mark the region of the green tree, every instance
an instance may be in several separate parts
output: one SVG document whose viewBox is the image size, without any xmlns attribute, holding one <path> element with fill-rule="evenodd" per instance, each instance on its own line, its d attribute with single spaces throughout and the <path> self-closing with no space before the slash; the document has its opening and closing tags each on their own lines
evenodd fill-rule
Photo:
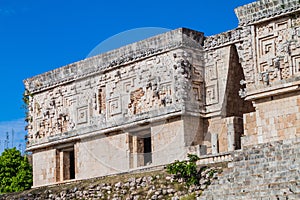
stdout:
<svg viewBox="0 0 300 200">
<path fill-rule="evenodd" d="M 16 192 L 21 191 L 28 189 L 32 186 L 32 168 L 28 161 L 28 160 L 27 156 L 22 156 L 20 151 L 18 150 L 14 147 L 14 148 L 4 150 L 0 157 L 0 193 Z"/>
<path fill-rule="evenodd" d="M 199 183 L 199 176 L 197 171 L 197 167 L 196 163 L 199 158 L 197 155 L 192 154 L 188 154 L 188 160 L 180 161 L 176 160 L 176 161 L 172 163 L 167 165 L 166 168 L 167 172 L 171 174 L 174 174 L 176 178 L 183 178 L 187 184 L 188 186 L 193 185 L 198 185 Z"/>
</svg>

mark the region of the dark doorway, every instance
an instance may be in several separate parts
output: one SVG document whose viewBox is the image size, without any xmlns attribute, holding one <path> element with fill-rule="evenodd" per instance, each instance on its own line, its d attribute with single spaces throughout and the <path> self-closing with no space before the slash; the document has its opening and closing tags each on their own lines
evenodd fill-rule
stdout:
<svg viewBox="0 0 300 200">
<path fill-rule="evenodd" d="M 71 148 L 67 149 L 62 149 L 60 152 L 60 175 L 60 180 L 63 181 L 73 179 L 75 179 L 75 157 L 74 148 Z"/>
<path fill-rule="evenodd" d="M 67 148 L 63 148 L 57 149 L 56 154 L 56 181 L 58 182 L 73 179 L 75 179 L 75 164 L 76 166 L 75 160 L 75 156 L 74 147 L 69 147 Z"/>
<path fill-rule="evenodd" d="M 144 147 L 144 165 L 148 165 L 152 163 L 152 152 L 151 137 L 148 137 L 143 139 Z"/>
<path fill-rule="evenodd" d="M 69 169 L 70 179 L 75 179 L 75 161 L 74 150 L 73 150 L 69 152 L 69 163 L 70 161 L 69 165 L 70 167 Z"/>
</svg>

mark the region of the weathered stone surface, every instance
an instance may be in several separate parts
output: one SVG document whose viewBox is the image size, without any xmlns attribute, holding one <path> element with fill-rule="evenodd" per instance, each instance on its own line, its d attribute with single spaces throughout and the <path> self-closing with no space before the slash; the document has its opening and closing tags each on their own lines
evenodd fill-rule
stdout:
<svg viewBox="0 0 300 200">
<path fill-rule="evenodd" d="M 240 24 L 236 29 L 212 36 L 205 37 L 203 33 L 184 28 L 178 29 L 90 58 L 74 63 L 28 79 L 24 81 L 30 100 L 28 122 L 28 141 L 27 150 L 33 152 L 34 186 L 46 185 L 73 179 L 82 179 L 125 172 L 146 167 L 160 166 L 176 160 L 184 160 L 188 152 L 203 156 L 199 163 L 216 162 L 231 159 L 229 152 L 252 145 L 298 138 L 300 131 L 299 104 L 300 64 L 300 11 L 299 0 L 261 0 L 235 9 Z M 151 198 L 159 198 L 160 194 L 152 194 Z M 132 183 L 128 187 L 136 187 L 136 182 Z"/>
<path fill-rule="evenodd" d="M 198 199 L 208 200 L 206 199 L 223 199 L 232 200 L 239 199 L 243 200 L 254 199 L 291 199 L 295 200 L 300 198 L 300 179 L 299 175 L 300 163 L 300 141 L 298 137 L 297 139 L 273 142 L 257 145 L 247 146 L 241 151 L 234 153 L 234 159 L 229 170 L 225 171 L 218 179 L 213 180 L 211 185 L 204 191 L 202 196 Z"/>
<path fill-rule="evenodd" d="M 300 8 L 299 1 L 295 0 L 284 0 L 280 1 L 276 0 L 260 0 L 241 7 L 235 9 L 236 14 L 239 19 L 240 25 L 242 25 L 250 23 L 257 23 L 268 18 L 273 18 L 274 16 L 278 17 L 279 16 L 286 15 L 286 13 L 290 13 L 294 11 L 296 11 Z"/>
<path fill-rule="evenodd" d="M 63 184 L 55 186 L 52 186 L 52 190 L 48 190 L 47 188 L 38 188 L 25 192 L 17 194 L 12 194 L 0 195 L 0 199 L 10 200 L 11 199 L 37 199 L 46 200 L 55 199 L 55 200 L 62 199 L 113 199 L 117 200 L 134 199 L 138 199 L 142 200 L 147 199 L 179 199 L 192 193 L 194 197 L 199 197 L 202 192 L 199 185 L 199 187 L 192 186 L 188 187 L 185 182 L 179 183 L 177 179 L 172 176 L 174 181 L 172 182 L 166 179 L 167 174 L 163 171 L 156 171 L 144 176 L 132 175 L 137 177 L 124 179 L 121 174 L 119 177 L 105 177 L 107 182 L 100 179 L 91 181 L 78 181 L 74 183 Z M 223 170 L 219 167 L 213 167 L 207 169 L 202 179 L 205 179 L 205 185 L 209 184 L 212 180 L 213 177 L 209 176 L 206 178 L 205 174 L 219 174 Z M 137 188 L 128 187 L 132 182 Z M 123 180 L 119 182 L 118 178 Z M 137 183 L 136 180 L 140 180 Z M 139 186 L 142 189 L 138 189 Z"/>
</svg>

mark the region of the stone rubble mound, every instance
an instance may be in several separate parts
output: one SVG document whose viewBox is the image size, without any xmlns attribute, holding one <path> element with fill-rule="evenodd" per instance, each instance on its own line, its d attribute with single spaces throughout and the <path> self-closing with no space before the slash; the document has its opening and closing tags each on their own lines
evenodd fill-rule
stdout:
<svg viewBox="0 0 300 200">
<path fill-rule="evenodd" d="M 210 167 L 198 172 L 201 177 L 198 185 L 187 186 L 183 179 L 174 176 L 161 171 L 154 174 L 141 176 L 135 176 L 129 177 L 122 182 L 122 177 L 115 179 L 120 181 L 110 182 L 108 177 L 107 182 L 93 181 L 87 183 L 84 181 L 79 181 L 75 183 L 58 185 L 52 187 L 38 188 L 18 194 L 14 194 L 0 195 L 0 199 L 12 199 L 35 200 L 43 199 L 48 200 L 86 199 L 135 200 L 154 200 L 158 199 L 165 200 L 193 199 L 197 199 L 212 181 L 213 179 L 217 179 L 218 175 L 222 171 L 222 167 Z"/>
</svg>

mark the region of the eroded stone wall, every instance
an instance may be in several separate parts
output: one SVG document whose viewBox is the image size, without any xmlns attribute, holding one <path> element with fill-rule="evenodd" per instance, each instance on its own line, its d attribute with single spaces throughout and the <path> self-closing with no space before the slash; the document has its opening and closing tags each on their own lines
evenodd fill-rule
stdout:
<svg viewBox="0 0 300 200">
<path fill-rule="evenodd" d="M 300 147 L 299 138 L 273 142 L 268 142 L 263 144 L 247 146 L 242 151 L 238 151 L 233 154 L 233 161 L 229 165 L 229 170 L 227 170 L 220 176 L 218 180 L 214 180 L 207 190 L 205 190 L 199 199 L 207 200 L 210 199 L 221 199 L 234 200 L 239 199 L 243 200 L 254 199 L 284 199 L 297 200 L 300 196 L 299 176 L 300 158 Z"/>
<path fill-rule="evenodd" d="M 80 142 L 75 145 L 78 150 L 76 155 L 77 159 L 77 168 L 76 179 L 83 179 L 97 177 L 104 175 L 110 174 L 114 174 L 129 170 L 129 149 L 128 141 L 126 133 L 119 134 L 115 133 L 115 134 L 96 136 L 96 137 L 84 139 Z"/>
<path fill-rule="evenodd" d="M 56 150 L 56 154 L 49 154 L 50 160 L 56 160 L 59 167 L 55 173 L 56 179 L 50 180 L 46 176 L 44 181 L 36 182 L 36 185 L 64 180 L 72 171 L 63 171 L 69 167 L 63 163 L 75 159 L 75 178 L 91 177 L 124 171 L 144 166 L 165 164 L 175 159 L 183 159 L 187 153 L 191 152 L 202 155 L 230 152 L 249 145 L 299 137 L 298 116 L 299 107 L 298 103 L 300 72 L 299 64 L 300 50 L 300 6 L 297 0 L 261 0 L 235 9 L 240 22 L 238 28 L 214 36 L 204 37 L 203 33 L 184 28 L 178 29 L 57 69 L 26 80 L 25 85 L 30 97 L 28 123 L 28 143 L 27 150 L 41 153 L 47 148 Z M 35 168 L 36 172 L 35 176 L 39 176 L 45 170 L 36 159 Z M 72 145 L 71 150 L 63 145 Z M 74 154 L 75 158 L 66 157 Z"/>
<path fill-rule="evenodd" d="M 244 145 L 250 145 L 254 143 L 263 143 L 281 140 L 285 140 L 298 137 L 300 136 L 300 117 L 299 113 L 300 105 L 300 101 L 299 92 L 281 95 L 273 96 L 256 102 L 256 113 L 246 114 L 244 124 L 245 122 L 245 129 L 247 129 L 247 132 L 245 132 L 245 137 L 243 137 L 243 141 Z"/>
<path fill-rule="evenodd" d="M 184 121 L 180 117 L 178 118 L 169 119 L 167 122 L 158 123 L 154 125 L 156 126 L 151 127 L 151 132 L 154 134 L 152 135 L 153 141 L 153 164 L 166 164 L 172 162 L 172 160 L 179 158 L 180 159 L 184 159 L 186 155 L 183 153 L 185 149 L 183 148 L 185 147 L 184 140 L 184 134 L 182 134 L 184 131 Z"/>
<path fill-rule="evenodd" d="M 32 156 L 33 164 L 33 185 L 45 185 L 56 182 L 56 177 L 59 172 L 57 169 L 56 150 L 54 149 L 44 149 L 37 152 L 33 152 Z"/>
<path fill-rule="evenodd" d="M 203 107 L 203 68 L 200 53 L 194 50 L 187 50 L 176 50 L 168 52 L 142 60 L 138 62 L 124 66 L 118 69 L 56 87 L 33 95 L 30 106 L 30 114 L 31 120 L 28 127 L 28 132 L 29 146 L 74 135 L 83 134 L 92 130 L 96 130 L 109 128 L 113 126 L 119 126 L 133 122 L 149 118 L 153 118 L 172 113 L 188 110 L 199 113 Z M 189 102 L 188 103 L 185 109 L 185 102 Z"/>
</svg>

